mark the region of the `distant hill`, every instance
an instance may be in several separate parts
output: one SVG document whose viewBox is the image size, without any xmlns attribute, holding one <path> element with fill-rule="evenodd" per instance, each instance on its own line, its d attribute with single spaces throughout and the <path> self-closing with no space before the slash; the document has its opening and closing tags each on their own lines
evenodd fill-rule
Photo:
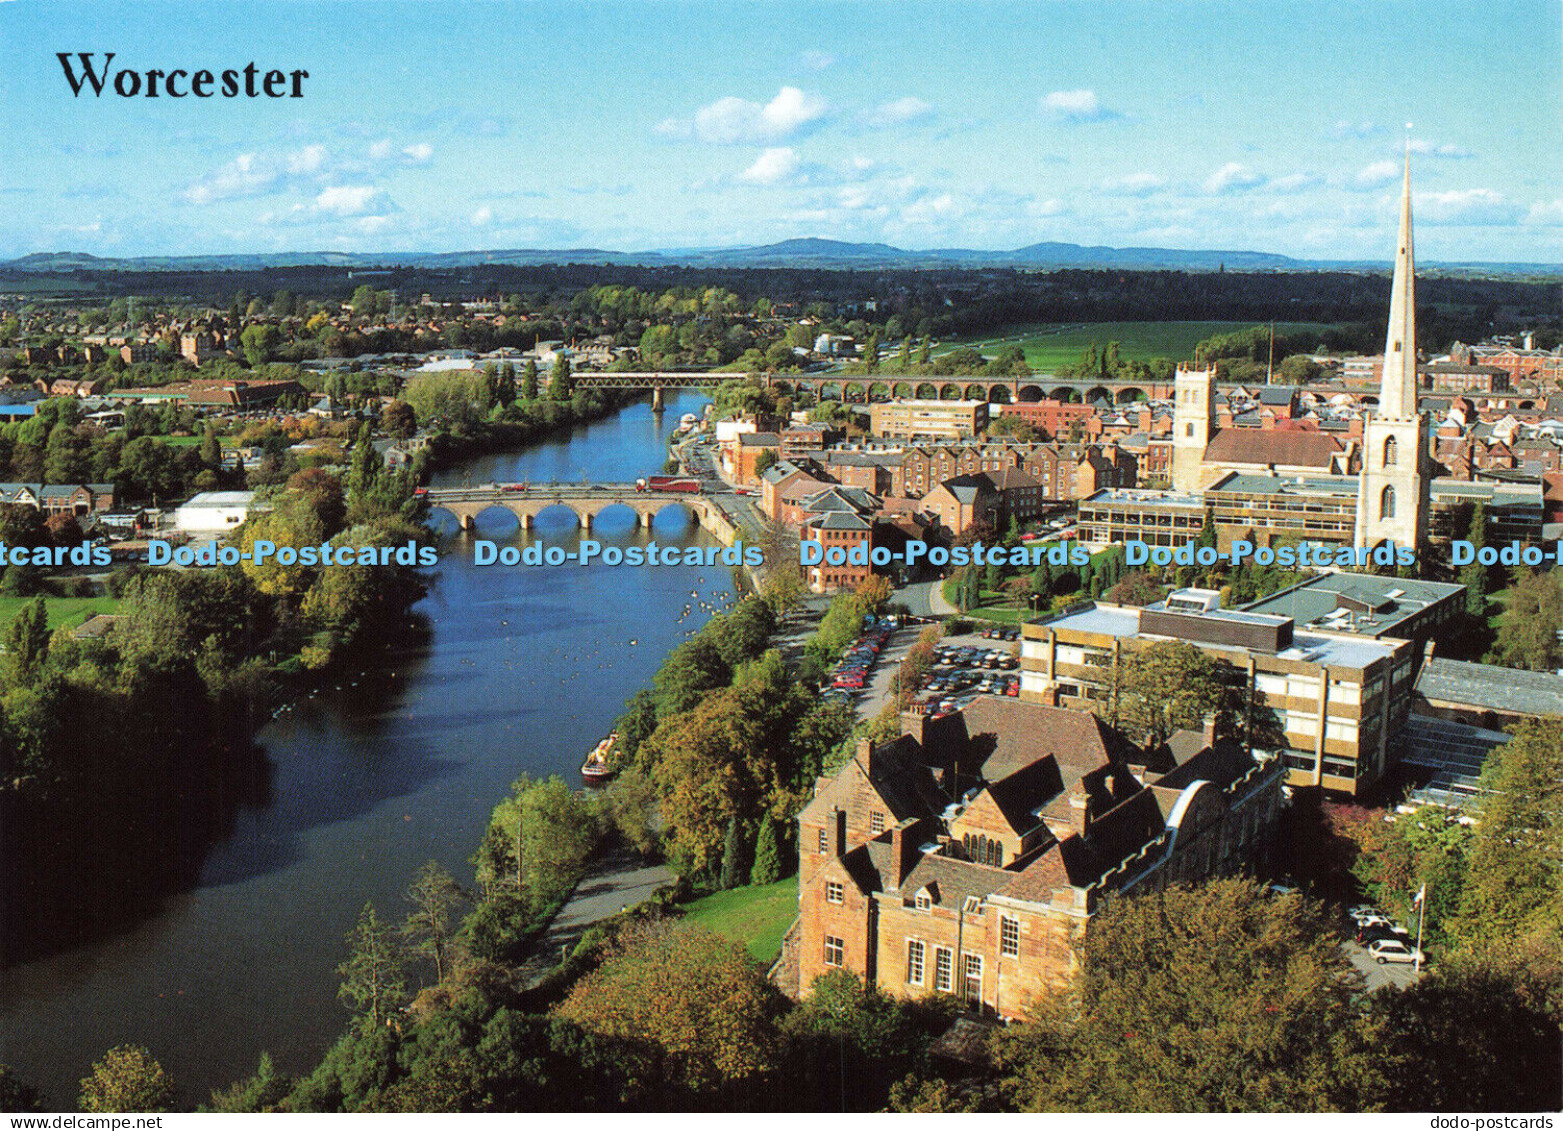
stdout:
<svg viewBox="0 0 1563 1131">
<path fill-rule="evenodd" d="M 402 267 L 453 269 L 486 265 L 533 266 L 552 264 L 774 268 L 879 269 L 991 268 L 1169 269 L 1190 271 L 1365 270 L 1387 269 L 1388 262 L 1301 260 L 1282 255 L 1249 250 L 1197 250 L 1144 247 L 1119 248 L 1047 241 L 1012 250 L 951 249 L 909 250 L 882 243 L 857 243 L 818 238 L 797 238 L 766 245 L 717 248 L 682 248 L 629 252 L 593 248 L 476 250 L 472 251 L 353 253 L 331 251 L 171 257 L 104 258 L 81 252 L 35 253 L 0 264 L 0 269 L 14 272 L 255 270 L 276 267 L 329 266 L 360 269 Z M 1563 275 L 1563 264 L 1479 263 L 1425 264 L 1421 267 L 1475 273 Z"/>
</svg>

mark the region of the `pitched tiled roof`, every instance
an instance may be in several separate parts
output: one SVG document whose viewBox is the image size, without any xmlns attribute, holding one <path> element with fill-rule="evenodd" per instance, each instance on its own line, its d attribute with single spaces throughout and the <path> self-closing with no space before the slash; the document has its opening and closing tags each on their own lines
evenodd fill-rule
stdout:
<svg viewBox="0 0 1563 1131">
<path fill-rule="evenodd" d="M 1204 458 L 1207 463 L 1275 465 L 1329 469 L 1335 455 L 1343 450 L 1342 443 L 1326 433 L 1287 430 L 1221 429 L 1206 447 Z"/>
</svg>

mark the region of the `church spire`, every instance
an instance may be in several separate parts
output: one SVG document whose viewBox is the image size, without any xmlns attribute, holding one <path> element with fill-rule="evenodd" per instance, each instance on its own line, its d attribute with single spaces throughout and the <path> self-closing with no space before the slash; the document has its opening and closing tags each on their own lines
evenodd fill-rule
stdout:
<svg viewBox="0 0 1563 1131">
<path fill-rule="evenodd" d="M 1405 419 L 1417 415 L 1417 376 L 1414 289 L 1414 256 L 1413 252 L 1410 177 L 1410 144 L 1407 140 L 1400 220 L 1389 317 L 1384 356 L 1379 414 Z"/>
</svg>

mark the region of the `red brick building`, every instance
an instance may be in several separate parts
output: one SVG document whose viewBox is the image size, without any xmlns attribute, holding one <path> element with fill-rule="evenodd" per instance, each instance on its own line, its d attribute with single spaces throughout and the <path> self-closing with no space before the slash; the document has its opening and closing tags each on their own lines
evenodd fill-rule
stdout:
<svg viewBox="0 0 1563 1131">
<path fill-rule="evenodd" d="M 1035 999 L 1065 986 L 1091 919 L 1110 896 L 1242 870 L 1262 852 L 1281 808 L 1280 763 L 1257 761 L 1239 748 L 1184 731 L 1152 758 L 1091 714 L 984 696 L 957 714 L 936 718 L 905 714 L 902 737 L 877 747 L 867 741 L 835 776 L 818 780 L 813 798 L 799 816 L 799 919 L 788 940 L 804 997 L 817 976 L 837 968 L 851 970 L 884 993 L 908 998 L 947 993 L 987 1016 L 1019 1017 Z"/>
</svg>

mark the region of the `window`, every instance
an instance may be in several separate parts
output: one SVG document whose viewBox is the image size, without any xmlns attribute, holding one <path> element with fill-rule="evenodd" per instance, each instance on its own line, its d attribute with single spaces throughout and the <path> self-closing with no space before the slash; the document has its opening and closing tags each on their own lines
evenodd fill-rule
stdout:
<svg viewBox="0 0 1563 1131">
<path fill-rule="evenodd" d="M 953 953 L 949 948 L 937 947 L 934 953 L 934 974 L 936 990 L 947 993 L 953 990 Z"/>
<path fill-rule="evenodd" d="M 1381 519 L 1391 519 L 1395 517 L 1396 499 L 1394 488 L 1387 485 L 1383 490 L 1381 497 Z"/>
<path fill-rule="evenodd" d="M 871 814 L 870 821 L 870 833 L 876 835 L 884 831 L 886 822 L 884 814 L 876 811 Z"/>
<path fill-rule="evenodd" d="M 818 829 L 818 852 L 823 854 L 828 852 L 828 834 L 825 828 Z"/>
<path fill-rule="evenodd" d="M 980 1008 L 982 1003 L 983 960 L 981 956 L 967 952 L 963 957 L 963 996 L 969 1005 Z"/>
<path fill-rule="evenodd" d="M 1393 466 L 1396 462 L 1398 442 L 1395 436 L 1391 435 L 1385 439 L 1383 447 L 1383 466 L 1388 467 Z"/>
<path fill-rule="evenodd" d="M 1007 916 L 1000 916 L 1000 946 L 999 951 L 1002 956 L 1018 957 L 1020 952 L 1020 925 L 1018 920 Z"/>
<path fill-rule="evenodd" d="M 844 904 L 844 888 L 841 883 L 833 881 L 828 881 L 826 885 L 826 896 L 827 902 L 834 904 Z"/>
<path fill-rule="evenodd" d="M 909 940 L 907 946 L 907 969 L 906 980 L 908 984 L 920 986 L 924 985 L 924 955 L 925 947 L 923 942 L 919 940 Z"/>
<path fill-rule="evenodd" d="M 925 911 L 930 909 L 932 904 L 932 900 L 926 889 L 919 891 L 915 897 L 915 906 L 917 910 Z"/>
<path fill-rule="evenodd" d="M 840 967 L 844 965 L 844 942 L 841 938 L 827 935 L 824 939 L 824 961 L 827 966 Z"/>
</svg>

